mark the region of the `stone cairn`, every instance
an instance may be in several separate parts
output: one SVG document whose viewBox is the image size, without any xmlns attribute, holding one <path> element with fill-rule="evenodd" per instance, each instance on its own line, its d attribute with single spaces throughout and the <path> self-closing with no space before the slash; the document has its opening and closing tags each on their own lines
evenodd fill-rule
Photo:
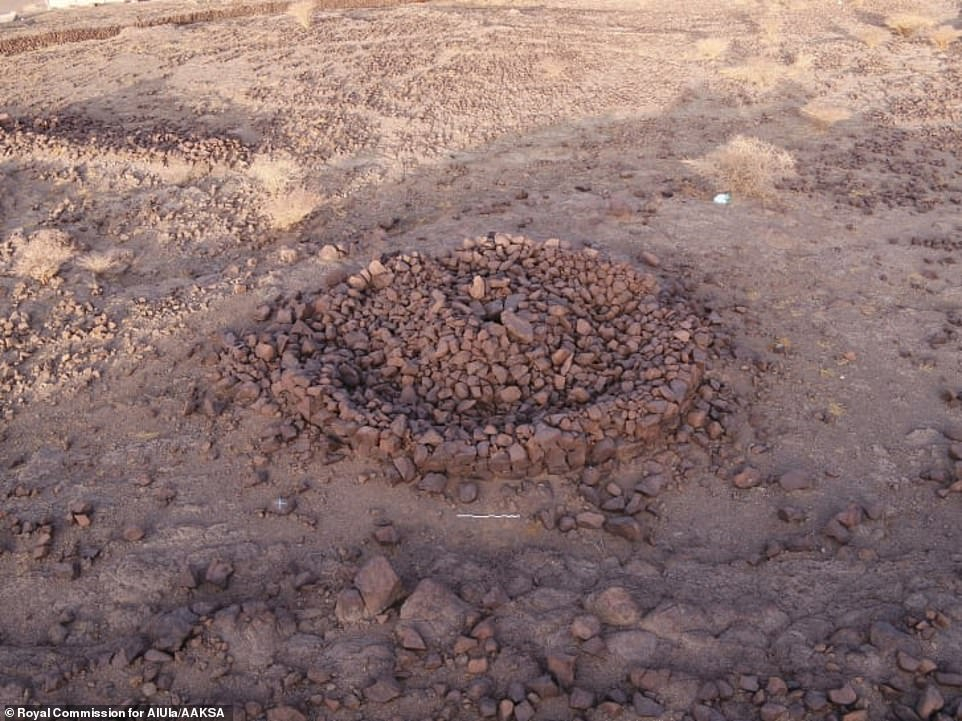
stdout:
<svg viewBox="0 0 962 721">
<path fill-rule="evenodd" d="M 704 373 L 713 339 L 707 323 L 681 298 L 660 289 L 657 280 L 626 263 L 612 262 L 592 248 L 575 249 L 556 239 L 542 243 L 518 236 L 495 234 L 465 241 L 458 248 L 433 257 L 416 252 L 383 257 L 314 297 L 299 296 L 264 311 L 265 327 L 240 338 L 227 333 L 222 357 L 222 387 L 229 386 L 236 402 L 285 417 L 292 436 L 312 427 L 352 448 L 357 456 L 390 462 L 403 482 L 436 472 L 462 477 L 522 477 L 543 473 L 564 474 L 617 457 L 632 457 L 671 433 L 686 417 Z"/>
</svg>

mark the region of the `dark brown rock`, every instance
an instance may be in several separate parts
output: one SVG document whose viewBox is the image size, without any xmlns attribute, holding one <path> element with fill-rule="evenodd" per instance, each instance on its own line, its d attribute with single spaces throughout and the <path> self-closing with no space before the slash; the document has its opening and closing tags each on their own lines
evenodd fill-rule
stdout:
<svg viewBox="0 0 962 721">
<path fill-rule="evenodd" d="M 599 634 L 602 628 L 600 620 L 596 616 L 590 615 L 580 615 L 575 618 L 571 625 L 571 632 L 574 637 L 580 640 L 587 640 Z"/>
<path fill-rule="evenodd" d="M 643 530 L 639 522 L 630 516 L 617 516 L 608 519 L 604 524 L 604 529 L 613 535 L 624 538 L 634 543 L 641 542 L 644 538 Z"/>
<path fill-rule="evenodd" d="M 184 607 L 157 616 L 147 625 L 147 634 L 151 640 L 152 647 L 163 651 L 177 652 L 181 648 L 193 631 L 194 626 L 199 620 L 196 614 Z"/>
<path fill-rule="evenodd" d="M 266 716 L 268 721 L 307 721 L 307 716 L 303 713 L 294 707 L 289 705 L 281 705 L 267 709 Z"/>
<path fill-rule="evenodd" d="M 458 496 L 460 502 L 467 504 L 473 503 L 478 497 L 478 485 L 473 482 L 463 482 L 459 485 Z"/>
<path fill-rule="evenodd" d="M 805 691 L 804 702 L 807 709 L 814 712 L 818 712 L 824 710 L 828 704 L 828 700 L 824 692 L 813 690 Z"/>
<path fill-rule="evenodd" d="M 348 624 L 355 623 L 365 617 L 366 612 L 364 602 L 360 593 L 357 589 L 351 588 L 342 590 L 338 595 L 335 605 L 335 615 L 339 622 L 343 624 Z"/>
<path fill-rule="evenodd" d="M 427 473 L 418 484 L 418 488 L 423 491 L 434 494 L 440 494 L 444 492 L 448 483 L 448 479 L 446 475 L 439 473 Z"/>
<path fill-rule="evenodd" d="M 400 535 L 396 527 L 392 524 L 378 527 L 374 532 L 373 536 L 376 542 L 382 545 L 396 545 L 401 542 Z"/>
<path fill-rule="evenodd" d="M 857 699 L 857 695 L 853 688 L 848 684 L 844 684 L 843 686 L 829 690 L 828 695 L 829 700 L 834 704 L 844 706 L 853 704 Z"/>
<path fill-rule="evenodd" d="M 640 611 L 636 602 L 628 590 L 620 586 L 613 586 L 592 595 L 587 599 L 585 607 L 604 623 L 614 626 L 627 626 L 638 622 L 640 618 Z"/>
<path fill-rule="evenodd" d="M 548 670 L 562 688 L 569 688 L 574 684 L 575 672 L 576 656 L 561 652 L 549 652 L 546 658 L 546 662 Z"/>
<path fill-rule="evenodd" d="M 436 580 L 428 578 L 421 581 L 400 608 L 400 619 L 413 622 L 421 634 L 428 640 L 436 643 L 458 634 L 465 626 L 470 610 L 469 606 L 445 586 Z"/>
<path fill-rule="evenodd" d="M 927 684 L 924 689 L 915 707 L 916 713 L 924 720 L 929 719 L 932 715 L 941 710 L 945 705 L 945 700 L 938 688 L 933 684 Z"/>
<path fill-rule="evenodd" d="M 636 714 L 642 718 L 661 718 L 665 712 L 665 708 L 654 700 L 636 691 L 632 699 L 632 706 Z"/>
<path fill-rule="evenodd" d="M 234 567 L 230 562 L 220 559 L 215 559 L 210 562 L 204 574 L 204 581 L 216 587 L 223 589 L 227 588 L 230 579 L 234 572 Z"/>
<path fill-rule="evenodd" d="M 791 492 L 810 489 L 814 487 L 814 480 L 811 474 L 804 470 L 800 469 L 793 469 L 784 473 L 779 476 L 778 482 L 782 489 L 788 492 Z"/>
<path fill-rule="evenodd" d="M 578 526 L 583 528 L 594 529 L 599 529 L 604 526 L 606 519 L 605 514 L 592 511 L 584 511 L 576 515 L 575 519 Z"/>
<path fill-rule="evenodd" d="M 882 652 L 892 652 L 900 650 L 912 656 L 918 657 L 922 654 L 918 641 L 910 635 L 895 628 L 892 624 L 882 621 L 872 623 L 869 633 L 870 642 Z"/>
<path fill-rule="evenodd" d="M 523 344 L 529 344 L 533 342 L 534 338 L 534 329 L 530 322 L 511 310 L 506 310 L 501 313 L 501 322 L 507 331 L 508 335 L 511 339 Z"/>
<path fill-rule="evenodd" d="M 389 677 L 378 679 L 371 685 L 364 689 L 364 696 L 366 701 L 377 704 L 384 704 L 400 696 L 402 692 L 401 686 L 395 678 Z"/>
<path fill-rule="evenodd" d="M 738 472 L 732 477 L 732 482 L 735 487 L 741 489 L 746 489 L 754 487 L 760 484 L 761 480 L 761 474 L 759 470 L 751 466 L 746 466 Z"/>
<path fill-rule="evenodd" d="M 571 690 L 569 698 L 569 706 L 574 709 L 581 710 L 586 710 L 592 707 L 594 703 L 595 697 L 594 693 L 588 690 L 576 687 Z"/>
</svg>

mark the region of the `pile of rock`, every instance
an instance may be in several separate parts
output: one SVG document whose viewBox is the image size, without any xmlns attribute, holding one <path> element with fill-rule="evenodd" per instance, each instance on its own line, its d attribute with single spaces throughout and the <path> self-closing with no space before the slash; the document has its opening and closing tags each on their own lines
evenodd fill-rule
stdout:
<svg viewBox="0 0 962 721">
<path fill-rule="evenodd" d="M 433 258 L 414 252 L 376 260 L 335 286 L 312 297 L 298 297 L 261 312 L 268 326 L 240 337 L 226 334 L 219 389 L 230 388 L 235 401 L 288 417 L 292 435 L 312 426 L 352 447 L 358 455 L 391 461 L 403 481 L 434 471 L 485 477 L 567 472 L 643 450 L 685 420 L 701 382 L 713 339 L 706 322 L 682 299 L 660 290 L 657 280 L 627 264 L 610 261 L 592 249 L 575 250 L 557 240 L 540 243 L 522 237 L 491 234 Z"/>
</svg>

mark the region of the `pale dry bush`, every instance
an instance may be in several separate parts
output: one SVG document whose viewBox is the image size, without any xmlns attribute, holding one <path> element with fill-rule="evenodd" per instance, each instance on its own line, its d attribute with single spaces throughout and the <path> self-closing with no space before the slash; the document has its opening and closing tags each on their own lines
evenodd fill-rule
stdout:
<svg viewBox="0 0 962 721">
<path fill-rule="evenodd" d="M 312 23 L 312 19 L 316 4 L 313 0 L 301 0 L 292 3 L 288 8 L 287 14 L 295 19 L 305 30 L 310 29 Z"/>
<path fill-rule="evenodd" d="M 710 59 L 716 59 L 723 55 L 728 49 L 730 45 L 730 41 L 723 38 L 705 38 L 696 42 L 695 48 L 699 56 Z"/>
<path fill-rule="evenodd" d="M 77 266 L 92 273 L 96 277 L 103 277 L 122 274 L 129 268 L 132 256 L 129 252 L 115 249 L 104 251 L 92 251 L 77 259 Z"/>
<path fill-rule="evenodd" d="M 776 194 L 775 182 L 794 174 L 795 161 L 791 154 L 782 149 L 756 138 L 737 135 L 728 142 L 701 158 L 683 161 L 700 175 L 714 183 L 717 189 L 729 191 L 736 195 L 772 201 Z"/>
<path fill-rule="evenodd" d="M 852 114 L 849 110 L 843 107 L 834 105 L 824 102 L 812 101 L 801 107 L 800 112 L 822 130 L 826 129 L 837 123 L 851 118 Z"/>
<path fill-rule="evenodd" d="M 755 57 L 749 59 L 741 65 L 724 68 L 720 71 L 723 76 L 733 80 L 760 88 L 769 88 L 775 85 L 784 75 L 787 67 L 769 58 L 761 57 Z"/>
<path fill-rule="evenodd" d="M 871 26 L 856 31 L 855 36 L 869 48 L 875 48 L 891 39 L 891 33 L 879 27 Z"/>
<path fill-rule="evenodd" d="M 766 44 L 770 46 L 776 45 L 782 37 L 783 33 L 783 27 L 781 19 L 775 15 L 770 14 L 762 17 L 758 22 L 761 40 Z"/>
<path fill-rule="evenodd" d="M 800 52 L 795 55 L 792 63 L 791 70 L 798 75 L 804 75 L 811 71 L 815 63 L 815 58 L 811 54 Z"/>
<path fill-rule="evenodd" d="M 933 18 L 915 13 L 897 13 L 885 18 L 884 24 L 894 32 L 903 37 L 911 37 L 934 26 L 936 22 Z"/>
<path fill-rule="evenodd" d="M 71 240 L 67 234 L 61 231 L 50 229 L 41 229 L 30 235 L 28 239 L 16 249 L 14 255 L 13 272 L 22 277 L 28 277 L 46 285 L 57 275 L 64 264 L 74 256 Z"/>
<path fill-rule="evenodd" d="M 317 209 L 323 200 L 322 196 L 304 187 L 296 187 L 268 196 L 264 202 L 263 209 L 275 229 L 285 230 L 304 219 Z"/>
<path fill-rule="evenodd" d="M 962 36 L 962 32 L 950 25 L 942 25 L 935 28 L 929 33 L 928 37 L 931 43 L 940 50 L 946 50 L 950 45 L 958 40 Z"/>
<path fill-rule="evenodd" d="M 277 255 L 279 262 L 290 265 L 297 262 L 299 255 L 296 248 L 288 247 L 279 249 Z"/>
<path fill-rule="evenodd" d="M 278 193 L 288 188 L 292 183 L 296 183 L 302 174 L 300 167 L 293 158 L 286 154 L 268 155 L 257 154 L 253 159 L 247 171 L 248 175 L 263 186 L 268 193 Z"/>
</svg>

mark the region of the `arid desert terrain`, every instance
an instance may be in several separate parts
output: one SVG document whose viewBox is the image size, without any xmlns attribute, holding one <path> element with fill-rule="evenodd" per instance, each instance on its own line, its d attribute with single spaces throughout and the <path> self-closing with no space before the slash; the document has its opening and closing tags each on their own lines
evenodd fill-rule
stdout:
<svg viewBox="0 0 962 721">
<path fill-rule="evenodd" d="M 240 2 L 154 0 L 29 14 L 0 28 L 0 703 L 233 704 L 237 721 L 550 720 L 962 720 L 962 13 L 957 2 L 882 0 L 572 0 Z"/>
</svg>

